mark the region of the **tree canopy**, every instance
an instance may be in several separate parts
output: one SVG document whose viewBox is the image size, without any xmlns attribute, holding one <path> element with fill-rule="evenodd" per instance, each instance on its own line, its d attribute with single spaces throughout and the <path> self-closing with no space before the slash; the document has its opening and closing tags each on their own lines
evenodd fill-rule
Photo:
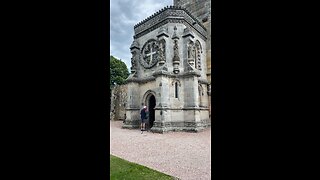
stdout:
<svg viewBox="0 0 320 180">
<path fill-rule="evenodd" d="M 128 78 L 129 74 L 128 68 L 127 68 L 126 64 L 122 61 L 118 59 L 117 59 L 111 55 L 110 58 L 110 87 L 113 87 L 115 85 L 119 85 L 124 84 L 126 79 Z"/>
</svg>

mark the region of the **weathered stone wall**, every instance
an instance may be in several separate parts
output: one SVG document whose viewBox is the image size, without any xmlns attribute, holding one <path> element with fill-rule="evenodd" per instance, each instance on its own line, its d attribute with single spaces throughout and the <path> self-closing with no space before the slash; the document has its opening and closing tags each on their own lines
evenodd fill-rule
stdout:
<svg viewBox="0 0 320 180">
<path fill-rule="evenodd" d="M 156 106 L 154 128 L 159 127 L 159 131 L 176 130 L 199 130 L 210 125 L 211 105 L 210 98 L 211 86 L 206 86 L 211 83 L 211 1 L 205 0 L 174 0 L 174 5 L 187 9 L 188 13 L 178 8 L 166 8 L 153 15 L 135 26 L 135 32 L 134 41 L 130 48 L 133 55 L 133 63 L 135 64 L 128 80 L 127 85 L 117 86 L 112 90 L 111 113 L 111 120 L 127 120 L 124 124 L 129 127 L 134 126 L 139 127 L 139 111 L 143 103 L 147 103 L 147 95 L 149 90 L 154 93 L 156 100 Z M 140 61 L 142 58 L 141 54 L 145 44 L 151 39 L 157 37 L 161 37 L 165 43 L 165 66 L 157 64 L 150 69 L 145 69 Z M 200 55 L 202 69 L 200 69 L 198 77 L 191 75 L 185 76 L 189 72 L 187 60 L 189 60 L 186 52 L 188 51 L 188 40 L 192 40 L 195 44 L 197 39 L 202 47 L 203 52 Z M 180 61 L 178 66 L 179 70 L 178 74 L 172 74 L 174 68 L 173 64 L 174 50 L 174 42 L 173 37 L 177 34 L 179 38 L 177 46 L 179 47 L 178 54 Z M 175 88 L 174 84 L 178 78 L 179 86 L 178 90 L 179 98 L 175 98 Z M 170 19 L 172 12 L 174 16 L 186 18 L 183 21 L 174 19 Z M 188 27 L 194 37 L 186 36 Z M 157 24 L 157 18 L 164 19 L 161 24 Z M 194 19 L 190 24 L 188 18 Z M 157 75 L 158 71 L 162 73 Z M 201 34 L 206 31 L 205 35 Z M 193 22 L 197 21 L 193 26 Z M 197 68 L 196 64 L 193 68 Z"/>
<path fill-rule="evenodd" d="M 189 12 L 203 24 L 207 31 L 206 51 L 207 71 L 207 79 L 210 85 L 211 83 L 211 0 L 174 0 L 174 6 L 180 6 L 187 9 Z M 210 113 L 210 117 L 211 115 L 211 98 L 209 96 Z"/>
<path fill-rule="evenodd" d="M 210 20 L 211 12 L 211 1 L 209 0 L 174 0 L 174 6 L 180 6 L 187 9 L 188 11 L 200 21 L 204 23 L 209 21 Z"/>
<path fill-rule="evenodd" d="M 112 89 L 111 98 L 111 105 L 110 116 L 110 120 L 115 120 L 115 121 L 119 120 L 123 121 L 125 118 L 126 111 L 125 110 L 127 103 L 127 98 L 128 86 L 126 85 L 117 85 Z"/>
<path fill-rule="evenodd" d="M 142 21 L 134 26 L 135 31 L 134 40 L 130 48 L 133 56 L 132 61 L 135 66 L 131 70 L 131 74 L 127 80 L 128 86 L 128 107 L 126 112 L 127 118 L 122 128 L 135 128 L 139 126 L 139 110 L 143 104 L 150 108 L 154 108 L 154 117 L 152 116 L 153 125 L 151 129 L 154 132 L 181 131 L 199 131 L 210 125 L 209 117 L 208 98 L 208 91 L 206 48 L 207 32 L 201 22 L 185 9 L 174 6 L 166 7 Z M 148 106 L 154 102 L 155 106 Z M 149 100 L 154 96 L 155 100 Z"/>
<path fill-rule="evenodd" d="M 174 6 L 180 6 L 184 8 L 185 8 L 204 25 L 207 30 L 208 35 L 206 45 L 207 45 L 206 50 L 207 48 L 207 69 L 208 81 L 211 82 L 211 1 L 209 0 L 174 0 Z"/>
</svg>

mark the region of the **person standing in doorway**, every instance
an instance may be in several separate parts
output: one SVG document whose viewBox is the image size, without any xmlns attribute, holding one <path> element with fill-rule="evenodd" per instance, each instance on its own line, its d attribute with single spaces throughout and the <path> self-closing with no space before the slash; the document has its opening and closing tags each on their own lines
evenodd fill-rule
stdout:
<svg viewBox="0 0 320 180">
<path fill-rule="evenodd" d="M 146 115 L 147 115 L 146 112 L 147 108 L 145 105 L 140 112 L 141 118 L 141 131 L 143 132 L 145 129 Z"/>
</svg>

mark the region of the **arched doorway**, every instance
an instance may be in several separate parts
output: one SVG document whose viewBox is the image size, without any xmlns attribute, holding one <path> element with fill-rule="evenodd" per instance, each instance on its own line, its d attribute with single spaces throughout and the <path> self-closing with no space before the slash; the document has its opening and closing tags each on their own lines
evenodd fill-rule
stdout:
<svg viewBox="0 0 320 180">
<path fill-rule="evenodd" d="M 150 127 L 148 128 L 152 128 L 153 126 L 153 124 L 155 120 L 155 111 L 154 109 L 156 105 L 156 100 L 154 96 L 155 95 L 150 95 L 148 99 L 148 103 L 149 119 L 149 125 Z"/>
</svg>

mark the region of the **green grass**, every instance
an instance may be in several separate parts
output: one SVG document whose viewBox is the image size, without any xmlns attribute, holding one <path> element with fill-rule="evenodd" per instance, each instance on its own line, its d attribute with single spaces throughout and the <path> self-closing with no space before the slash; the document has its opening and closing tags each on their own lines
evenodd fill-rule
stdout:
<svg viewBox="0 0 320 180">
<path fill-rule="evenodd" d="M 171 180 L 178 179 L 171 176 L 162 173 L 144 166 L 134 163 L 125 160 L 112 155 L 110 155 L 110 179 L 113 180 L 150 180 L 154 179 L 161 180 Z"/>
</svg>

